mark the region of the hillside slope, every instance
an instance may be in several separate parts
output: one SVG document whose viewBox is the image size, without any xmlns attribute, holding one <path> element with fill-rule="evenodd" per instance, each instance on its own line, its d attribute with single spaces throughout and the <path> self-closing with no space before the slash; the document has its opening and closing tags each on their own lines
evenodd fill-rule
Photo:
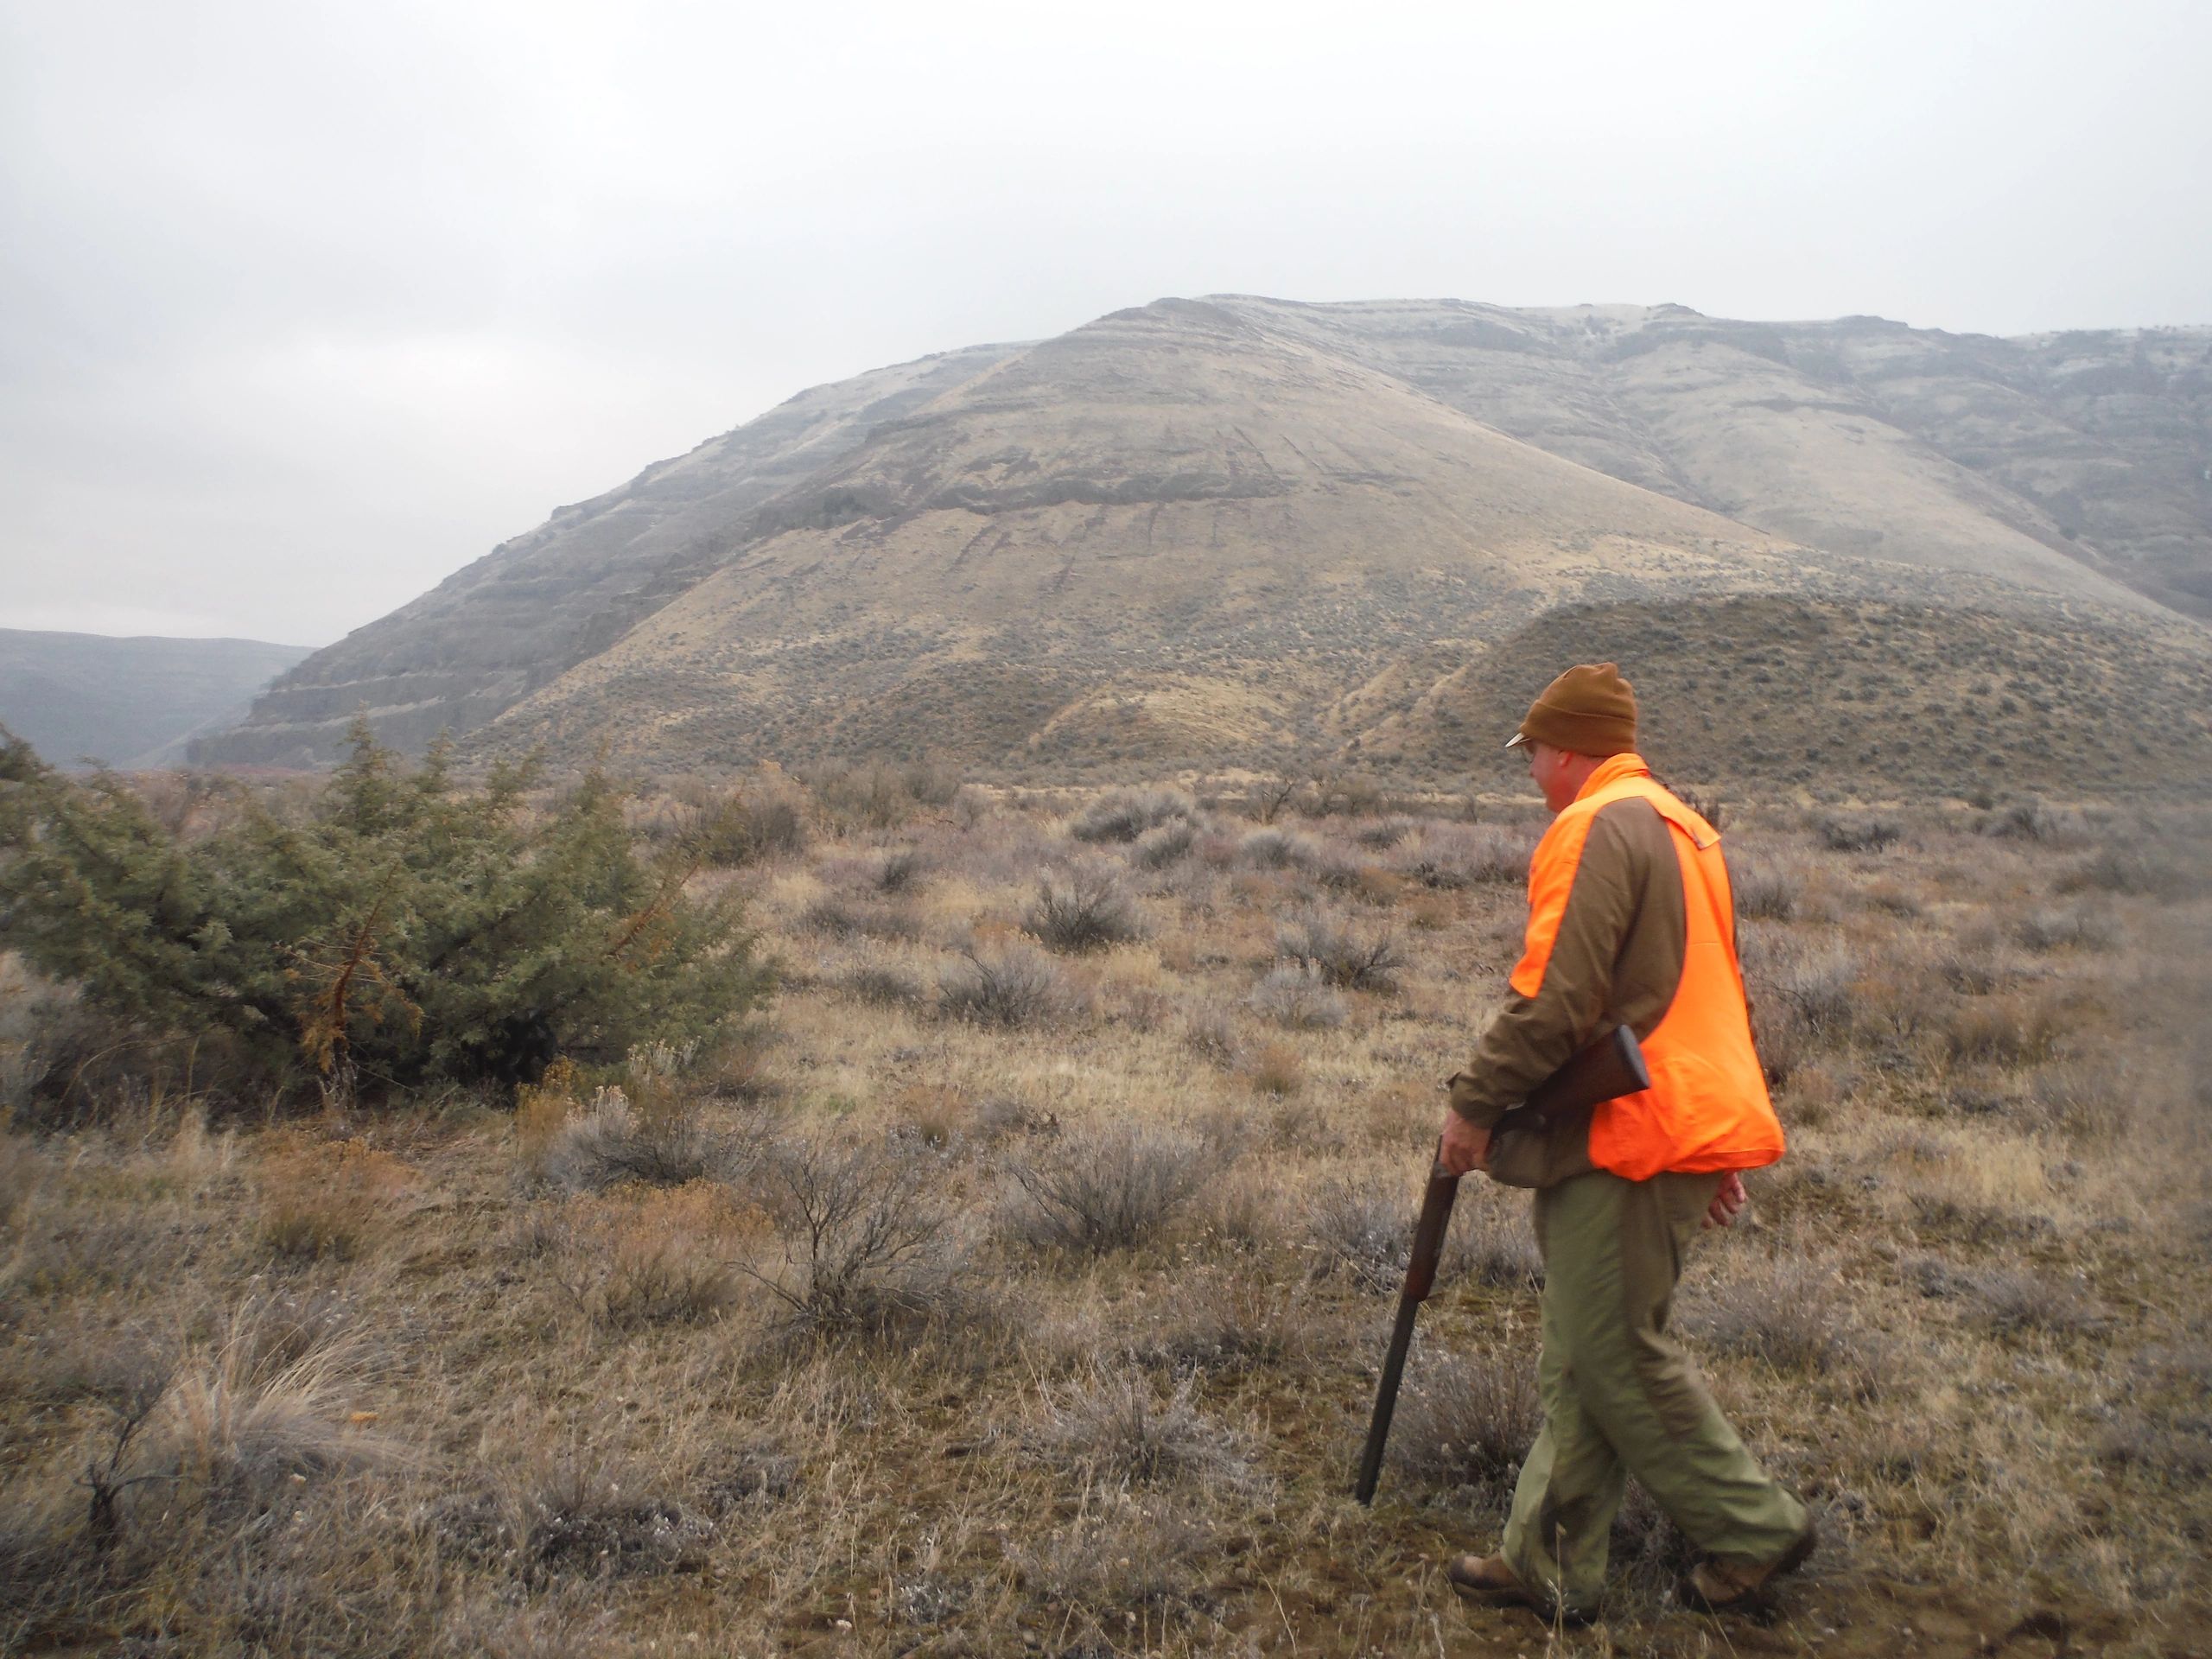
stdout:
<svg viewBox="0 0 2212 1659">
<path fill-rule="evenodd" d="M 603 752 L 655 770 L 930 753 L 991 768 L 1231 764 L 1355 747 L 1416 771 L 1438 754 L 1418 711 L 1491 645 L 1557 607 L 1789 594 L 1811 603 L 1885 604 L 1919 651 L 1968 654 L 1993 625 L 2037 644 L 2056 675 L 2082 642 L 2187 677 L 2212 636 L 2185 617 L 2212 588 L 2212 499 L 2190 472 L 2212 467 L 2203 330 L 2014 342 L 1945 335 L 1867 319 L 1772 326 L 1707 319 L 1679 307 L 1516 311 L 1444 301 L 1313 306 L 1236 296 L 1154 302 L 1039 343 L 950 353 L 815 391 L 544 525 L 294 671 L 202 759 L 302 761 L 327 757 L 357 707 L 405 747 L 450 728 L 477 757 L 537 749 L 563 762 Z"/>
<path fill-rule="evenodd" d="M 1615 660 L 1638 690 L 1643 751 L 1663 776 L 1893 798 L 2037 791 L 2068 798 L 2142 791 L 2202 794 L 2212 788 L 2212 658 L 2185 631 L 2147 629 L 2126 616 L 2084 616 L 2051 608 L 1929 604 L 1917 600 L 1787 594 L 1571 606 L 1552 610 L 1435 677 L 1414 702 L 1361 734 L 1362 760 L 1386 773 L 1490 779 L 1518 764 L 1498 752 L 1535 692 L 1567 661 Z"/>
<path fill-rule="evenodd" d="M 860 443 L 874 423 L 895 417 L 1018 348 L 989 345 L 934 356 L 805 391 L 747 424 L 649 468 L 618 489 L 556 512 L 537 530 L 508 541 L 422 596 L 317 654 L 270 688 L 240 726 L 194 746 L 199 764 L 311 764 L 334 756 L 355 712 L 368 709 L 384 741 L 417 750 L 442 730 L 466 732 L 485 723 L 566 670 L 608 647 L 637 622 L 697 581 L 746 537 L 748 516 L 786 486 Z"/>
<path fill-rule="evenodd" d="M 102 636 L 59 632 L 0 630 L 0 721 L 54 764 L 71 768 L 86 757 L 122 769 L 176 764 L 183 759 L 183 746 L 196 734 L 244 719 L 252 696 L 270 680 L 310 655 L 309 649 L 251 640 Z"/>
<path fill-rule="evenodd" d="M 540 690 L 471 738 L 478 753 L 541 747 L 563 759 L 603 742 L 639 765 L 727 764 L 795 749 L 888 755 L 931 748 L 976 760 L 1028 752 L 1079 760 L 1227 754 L 1289 742 L 1348 686 L 1382 672 L 1411 642 L 1486 638 L 1560 598 L 1612 591 L 1628 571 L 1640 589 L 1774 588 L 1802 582 L 1813 554 L 1521 443 L 1388 378 L 1198 302 L 1172 302 L 1111 316 L 1014 357 L 896 423 L 772 507 L 774 529 L 607 651 Z"/>
<path fill-rule="evenodd" d="M 1598 469 L 1830 551 L 1973 571 L 2052 591 L 2095 595 L 2112 577 L 2183 613 L 2212 618 L 2212 328 L 2120 331 L 2011 340 L 1915 329 L 1873 317 L 1808 323 L 1751 323 L 1708 318 L 1682 307 L 1585 307 L 1530 312 L 1442 301 L 1310 305 L 1225 296 L 1215 302 L 1392 374 L 1488 423 Z"/>
</svg>

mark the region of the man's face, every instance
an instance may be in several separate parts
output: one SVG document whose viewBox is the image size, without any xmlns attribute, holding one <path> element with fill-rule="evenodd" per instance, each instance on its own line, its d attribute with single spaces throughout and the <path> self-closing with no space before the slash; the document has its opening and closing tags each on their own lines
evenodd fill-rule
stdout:
<svg viewBox="0 0 2212 1659">
<path fill-rule="evenodd" d="M 1573 801 L 1576 791 L 1567 775 L 1571 759 L 1570 752 L 1533 740 L 1525 744 L 1530 775 L 1544 798 L 1548 806 L 1555 815 Z"/>
</svg>

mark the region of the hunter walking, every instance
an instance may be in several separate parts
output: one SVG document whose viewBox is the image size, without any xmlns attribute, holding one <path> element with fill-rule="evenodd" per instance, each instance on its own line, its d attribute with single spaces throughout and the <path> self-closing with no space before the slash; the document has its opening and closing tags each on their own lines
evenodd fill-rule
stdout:
<svg viewBox="0 0 2212 1659">
<path fill-rule="evenodd" d="M 1500 1553 L 1454 1559 L 1447 1575 L 1460 1591 L 1578 1621 L 1594 1613 L 1604 1589 L 1609 1528 L 1631 1473 L 1703 1554 L 1681 1594 L 1703 1608 L 1738 1605 L 1809 1555 L 1815 1536 L 1805 1509 L 1743 1446 L 1666 1326 L 1683 1255 L 1701 1226 L 1729 1224 L 1745 1201 L 1737 1172 L 1774 1163 L 1784 1144 L 1752 1045 L 1728 876 L 1713 827 L 1656 782 L 1636 751 L 1637 703 L 1613 664 L 1570 668 L 1543 690 L 1513 737 L 1554 817 L 1531 860 L 1525 950 L 1510 977 L 1510 994 L 1451 1089 L 1440 1155 L 1446 1168 L 1535 1189 L 1534 1223 L 1544 1263 L 1540 1382 L 1544 1424 L 1520 1471 Z M 1492 1126 L 1585 1045 L 1619 1024 L 1638 1039 L 1651 1077 L 1649 1089 L 1493 1135 Z"/>
</svg>

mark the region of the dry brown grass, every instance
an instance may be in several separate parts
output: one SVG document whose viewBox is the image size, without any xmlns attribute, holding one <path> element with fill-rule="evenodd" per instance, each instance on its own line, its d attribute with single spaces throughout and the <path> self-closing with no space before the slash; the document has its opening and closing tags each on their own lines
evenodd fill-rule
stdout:
<svg viewBox="0 0 2212 1659">
<path fill-rule="evenodd" d="M 264 1154 L 260 1173 L 263 1203 L 262 1234 L 270 1249 L 279 1257 L 307 1259 L 326 1256 L 345 1259 L 359 1254 L 376 1233 L 396 1221 L 413 1181 L 413 1173 L 403 1161 L 356 1137 L 341 1142 L 280 1141 Z"/>
<path fill-rule="evenodd" d="M 1149 806 L 1079 843 L 1080 798 L 871 821 L 899 791 L 862 776 L 811 841 L 701 880 L 743 882 L 790 984 L 741 1054 L 643 1055 L 607 1074 L 551 1076 L 510 1113 L 453 1102 L 344 1128 L 217 1128 L 147 1093 L 110 1103 L 112 1128 L 10 1137 L 0 1166 L 0 1646 L 200 1654 L 795 1652 L 1535 1653 L 1546 1634 L 1519 1616 L 1462 1611 L 1436 1577 L 1446 1553 L 1491 1545 L 1530 1418 L 1540 1271 L 1522 1195 L 1468 1184 L 1374 1511 L 1344 1496 L 1440 1098 L 1516 954 L 1530 821 L 1516 803 L 1260 825 L 1208 805 L 1209 827 L 1153 867 Z M 2148 1654 L 2204 1616 L 2212 1485 L 2204 1332 L 2212 1245 L 2201 1198 L 2212 1115 L 2202 888 L 2139 874 L 2186 862 L 2190 823 L 2069 805 L 1986 835 L 1981 812 L 1866 804 L 1904 830 L 1889 848 L 1831 851 L 1809 812 L 1732 800 L 1731 852 L 1775 891 L 1745 923 L 1746 960 L 1792 1155 L 1754 1178 L 1751 1221 L 1693 1254 L 1676 1316 L 1731 1418 L 1822 1514 L 1827 1542 L 1771 1631 L 1690 1618 L 1666 1598 L 1684 1541 L 1634 1493 L 1614 1537 L 1620 1595 L 1600 1630 L 1554 1651 L 1684 1655 L 1775 1643 L 1871 1656 L 1894 1625 L 2000 1635 L 2038 1611 L 2064 1617 L 2078 1649 Z M 1040 879 L 1081 859 L 1118 861 L 1144 940 L 1055 958 L 1020 938 Z M 1313 916 L 1359 944 L 1389 940 L 1391 992 L 1293 967 L 1336 1017 L 1289 1020 L 1264 996 L 1287 922 Z M 827 895 L 861 913 L 893 905 L 911 927 L 824 929 Z"/>
</svg>

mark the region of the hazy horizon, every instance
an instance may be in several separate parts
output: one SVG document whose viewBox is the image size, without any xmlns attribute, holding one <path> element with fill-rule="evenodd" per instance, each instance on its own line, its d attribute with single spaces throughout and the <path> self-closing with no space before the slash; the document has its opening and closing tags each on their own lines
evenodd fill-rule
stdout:
<svg viewBox="0 0 2212 1659">
<path fill-rule="evenodd" d="M 2212 52 L 2212 12 L 2173 3 L 1935 16 L 1897 3 L 1780 13 L 1730 5 L 1660 19 L 1628 6 L 1580 5 L 1537 15 L 1402 7 L 1364 13 L 1355 31 L 1320 8 L 1126 9 L 1108 22 L 977 6 L 949 16 L 855 5 L 755 19 L 671 3 L 608 16 L 564 6 L 404 6 L 368 16 L 234 2 L 172 15 L 99 3 L 63 10 L 1 4 L 0 404 L 9 575 L 0 626 L 326 643 L 389 612 L 510 537 L 817 384 L 975 342 L 1045 337 L 1163 296 L 1243 291 L 1306 301 L 1441 296 L 1516 306 L 1676 302 L 1715 315 L 1780 321 L 1875 313 L 1919 327 L 1996 334 L 2212 323 L 2212 223 L 2189 207 L 2212 162 L 2212 124 L 2192 81 Z"/>
</svg>

